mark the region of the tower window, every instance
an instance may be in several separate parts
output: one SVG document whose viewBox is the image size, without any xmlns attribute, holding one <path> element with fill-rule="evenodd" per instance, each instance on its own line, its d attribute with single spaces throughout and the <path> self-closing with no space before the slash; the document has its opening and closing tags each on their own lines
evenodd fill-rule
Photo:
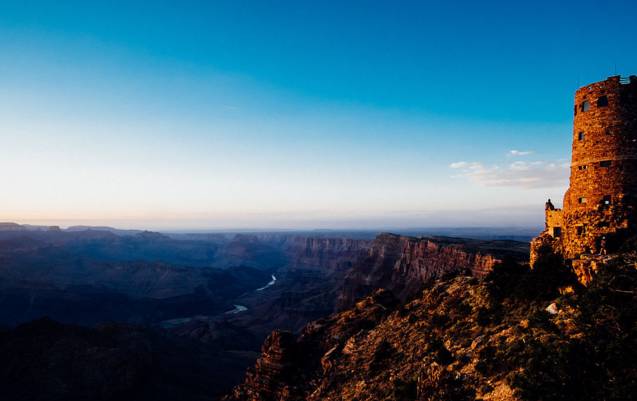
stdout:
<svg viewBox="0 0 637 401">
<path fill-rule="evenodd" d="M 587 165 L 580 165 L 579 167 L 578 165 L 578 170 L 583 171 L 581 170 L 585 170 L 587 169 Z"/>
<path fill-rule="evenodd" d="M 578 203 L 580 204 L 584 204 L 586 203 L 586 199 L 585 197 L 582 197 L 578 198 Z"/>
<path fill-rule="evenodd" d="M 583 141 L 585 138 L 585 133 L 583 132 L 578 132 L 578 139 L 579 141 Z"/>
<path fill-rule="evenodd" d="M 553 227 L 553 237 L 560 237 L 561 235 L 561 227 Z"/>
<path fill-rule="evenodd" d="M 578 115 L 577 114 L 577 105 L 574 105 L 574 116 Z"/>
<path fill-rule="evenodd" d="M 579 235 L 580 236 L 585 234 L 586 232 L 586 226 L 584 225 L 580 226 L 577 226 L 576 229 L 577 235 Z"/>
<path fill-rule="evenodd" d="M 610 205 L 612 200 L 611 195 L 604 195 L 602 199 L 602 204 L 606 206 Z"/>
<path fill-rule="evenodd" d="M 590 104 L 588 100 L 586 100 L 580 104 L 580 109 L 582 112 L 586 112 L 590 110 Z"/>
<path fill-rule="evenodd" d="M 600 96 L 597 100 L 597 106 L 600 107 L 604 107 L 608 106 L 608 97 L 604 95 L 605 96 Z"/>
<path fill-rule="evenodd" d="M 599 163 L 600 167 L 607 168 L 611 166 L 612 162 L 613 161 L 607 160 L 603 161 L 602 161 Z"/>
</svg>

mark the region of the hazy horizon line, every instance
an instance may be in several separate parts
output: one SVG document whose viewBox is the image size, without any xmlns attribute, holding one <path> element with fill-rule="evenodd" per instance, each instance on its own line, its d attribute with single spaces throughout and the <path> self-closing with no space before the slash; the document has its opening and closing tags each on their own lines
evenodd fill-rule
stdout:
<svg viewBox="0 0 637 401">
<path fill-rule="evenodd" d="M 449 230 L 464 230 L 468 231 L 483 230 L 509 230 L 513 231 L 540 230 L 542 224 L 494 225 L 433 225 L 411 226 L 370 226 L 366 227 L 358 226 L 326 227 L 279 227 L 275 226 L 263 227 L 201 227 L 197 228 L 193 227 L 153 228 L 138 226 L 122 226 L 106 224 L 53 224 L 30 222 L 23 222 L 19 220 L 0 220 L 0 224 L 15 224 L 20 226 L 40 228 L 55 227 L 65 230 L 78 227 L 95 228 L 106 228 L 125 231 L 151 231 L 169 233 L 229 233 L 252 232 L 371 232 L 407 232 Z"/>
</svg>

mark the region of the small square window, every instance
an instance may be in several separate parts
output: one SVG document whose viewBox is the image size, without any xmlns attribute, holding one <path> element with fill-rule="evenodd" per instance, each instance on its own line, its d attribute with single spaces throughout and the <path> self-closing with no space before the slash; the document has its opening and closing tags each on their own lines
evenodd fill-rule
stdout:
<svg viewBox="0 0 637 401">
<path fill-rule="evenodd" d="M 586 112 L 590 110 L 590 105 L 589 101 L 585 100 L 587 101 L 582 102 L 580 106 L 580 109 L 582 112 Z"/>
<path fill-rule="evenodd" d="M 578 132 L 578 139 L 579 141 L 583 141 L 585 138 L 585 133 L 583 132 Z"/>
<path fill-rule="evenodd" d="M 561 227 L 554 227 L 553 230 L 553 236 L 556 237 L 560 237 L 561 235 Z"/>
<path fill-rule="evenodd" d="M 585 197 L 582 197 L 578 198 L 578 203 L 580 204 L 584 204 L 586 203 L 586 199 Z"/>
<path fill-rule="evenodd" d="M 602 96 L 597 99 L 597 106 L 600 107 L 604 107 L 608 106 L 608 97 L 606 96 Z"/>
<path fill-rule="evenodd" d="M 604 195 L 602 199 L 602 204 L 606 206 L 610 205 L 611 203 L 612 197 L 609 195 Z"/>
<path fill-rule="evenodd" d="M 583 224 L 582 226 L 577 226 L 576 229 L 577 235 L 579 235 L 580 236 L 585 234 L 586 232 L 586 228 Z"/>
<path fill-rule="evenodd" d="M 578 165 L 578 170 L 582 171 L 587 169 L 587 165 L 580 165 L 579 167 Z"/>
<path fill-rule="evenodd" d="M 602 161 L 599 163 L 600 167 L 607 168 L 611 166 L 612 162 L 613 161 L 607 160 L 606 161 Z"/>
</svg>

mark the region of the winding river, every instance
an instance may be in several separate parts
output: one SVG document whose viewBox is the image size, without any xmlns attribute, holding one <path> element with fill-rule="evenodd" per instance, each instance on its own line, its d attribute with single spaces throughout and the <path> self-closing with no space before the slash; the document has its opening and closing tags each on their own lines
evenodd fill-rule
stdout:
<svg viewBox="0 0 637 401">
<path fill-rule="evenodd" d="M 245 306 L 237 304 L 234 304 L 234 309 L 226 312 L 224 313 L 229 314 L 237 314 L 248 310 L 249 309 Z"/>
<path fill-rule="evenodd" d="M 256 289 L 256 291 L 260 291 L 264 290 L 269 287 L 274 285 L 276 283 L 277 279 L 275 275 L 273 273 L 271 276 L 272 280 L 269 282 L 264 286 L 260 288 Z"/>
<path fill-rule="evenodd" d="M 194 316 L 196 317 L 191 317 L 172 319 L 163 321 L 160 323 L 162 327 L 166 328 L 170 328 L 184 324 L 189 322 L 195 319 L 202 319 L 207 318 L 204 316 Z M 248 309 L 246 306 L 238 304 L 234 304 L 234 309 L 224 312 L 224 314 L 238 314 L 247 311 Z M 277 280 L 276 276 L 272 273 L 271 280 L 266 285 L 255 290 L 256 291 L 262 291 L 269 287 L 273 286 Z"/>
</svg>

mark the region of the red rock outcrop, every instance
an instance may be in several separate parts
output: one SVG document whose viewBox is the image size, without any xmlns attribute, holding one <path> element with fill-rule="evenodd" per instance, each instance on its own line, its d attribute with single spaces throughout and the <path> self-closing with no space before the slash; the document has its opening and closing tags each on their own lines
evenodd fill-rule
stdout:
<svg viewBox="0 0 637 401">
<path fill-rule="evenodd" d="M 341 347 L 336 344 L 369 329 L 383 320 L 399 302 L 387 290 L 380 290 L 371 296 L 359 302 L 353 309 L 328 318 L 317 320 L 307 325 L 299 337 L 290 333 L 277 331 L 273 332 L 264 343 L 261 356 L 253 367 L 247 373 L 243 384 L 236 387 L 226 400 L 283 401 L 301 400 L 306 398 L 305 389 L 309 380 L 313 380 L 314 373 L 329 369 L 331 365 L 331 356 L 339 356 Z"/>
<path fill-rule="evenodd" d="M 388 234 L 381 234 L 374 241 L 367 253 L 358 260 L 347 274 L 339 295 L 338 306 L 342 308 L 352 305 L 355 300 L 368 294 L 378 288 L 390 289 L 400 300 L 405 300 L 417 294 L 428 281 L 448 274 L 467 273 L 477 277 L 483 276 L 492 269 L 498 258 L 477 249 L 467 246 L 467 242 L 456 241 L 449 239 L 417 238 Z"/>
<path fill-rule="evenodd" d="M 569 400 L 590 401 L 602 399 L 618 401 L 633 398 L 637 370 L 633 364 L 637 340 L 631 333 L 637 316 L 636 298 L 637 272 L 631 263 L 614 273 L 622 278 L 621 283 L 610 275 L 595 281 L 591 287 L 558 296 L 556 287 L 547 288 L 547 277 L 519 266 L 508 266 L 482 281 L 466 276 L 437 281 L 409 304 L 400 304 L 387 290 L 380 290 L 346 310 L 311 323 L 297 336 L 275 334 L 267 343 L 262 357 L 246 378 L 224 401 L 342 401 L 346 400 L 455 401 L 564 401 Z"/>
<path fill-rule="evenodd" d="M 290 386 L 287 379 L 295 375 L 295 367 L 300 362 L 297 344 L 295 336 L 288 332 L 274 331 L 265 341 L 262 347 L 262 352 L 260 357 L 256 362 L 254 369 L 248 372 L 246 376 L 245 382 L 250 384 L 235 390 L 235 396 L 243 398 L 252 398 L 264 400 L 282 400 L 289 399 L 290 392 Z"/>
</svg>

